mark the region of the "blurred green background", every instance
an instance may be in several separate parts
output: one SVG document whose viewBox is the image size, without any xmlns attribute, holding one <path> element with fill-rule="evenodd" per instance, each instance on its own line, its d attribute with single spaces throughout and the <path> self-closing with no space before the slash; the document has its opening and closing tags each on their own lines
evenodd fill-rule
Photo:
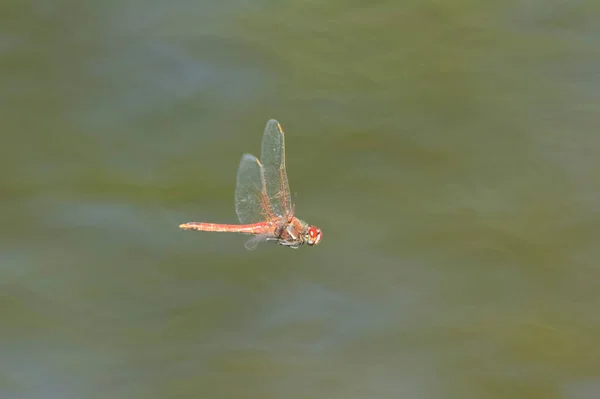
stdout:
<svg viewBox="0 0 600 399">
<path fill-rule="evenodd" d="M 360 2 L 354 1 L 30 1 L 6 0 L 0 8 L 0 392 L 1 398 L 329 398 L 436 398 L 587 399 L 600 397 L 600 134 L 600 4 L 596 1 L 426 0 Z M 237 166 L 243 152 L 259 154 L 263 128 L 269 118 L 278 118 L 286 132 L 288 172 L 298 217 L 323 229 L 324 239 L 318 247 L 295 250 L 264 244 L 251 253 L 244 249 L 245 236 L 180 231 L 177 224 L 191 220 L 236 223 L 233 195 Z"/>
</svg>

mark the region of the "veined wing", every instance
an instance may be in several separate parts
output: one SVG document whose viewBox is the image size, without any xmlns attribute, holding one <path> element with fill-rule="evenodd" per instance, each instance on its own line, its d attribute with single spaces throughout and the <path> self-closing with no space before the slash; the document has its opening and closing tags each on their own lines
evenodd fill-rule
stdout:
<svg viewBox="0 0 600 399">
<path fill-rule="evenodd" d="M 272 119 L 267 123 L 262 140 L 261 159 L 264 172 L 266 192 L 269 203 L 274 214 L 278 216 L 288 216 L 292 208 L 291 199 L 285 164 L 285 147 L 284 134 L 280 125 L 276 120 Z"/>
<path fill-rule="evenodd" d="M 238 169 L 235 196 L 236 211 L 239 219 L 242 224 L 249 224 L 267 220 L 273 217 L 265 187 L 265 178 L 262 165 L 256 157 L 250 154 L 244 154 L 242 158 Z"/>
</svg>

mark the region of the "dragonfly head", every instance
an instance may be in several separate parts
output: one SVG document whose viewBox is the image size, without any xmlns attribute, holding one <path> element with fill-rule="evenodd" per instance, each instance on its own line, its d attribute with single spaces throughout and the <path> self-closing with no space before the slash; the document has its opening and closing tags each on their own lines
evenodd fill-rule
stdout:
<svg viewBox="0 0 600 399">
<path fill-rule="evenodd" d="M 316 227 L 311 225 L 312 226 L 309 226 L 305 234 L 305 241 L 309 246 L 313 246 L 318 244 L 321 241 L 322 237 L 322 233 L 320 229 Z"/>
</svg>

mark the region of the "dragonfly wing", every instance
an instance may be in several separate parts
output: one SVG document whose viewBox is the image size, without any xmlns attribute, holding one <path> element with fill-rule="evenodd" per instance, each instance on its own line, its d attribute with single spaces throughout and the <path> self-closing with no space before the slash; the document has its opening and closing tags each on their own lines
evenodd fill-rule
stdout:
<svg viewBox="0 0 600 399">
<path fill-rule="evenodd" d="M 240 162 L 237 175 L 237 182 L 235 196 L 236 211 L 239 219 L 242 224 L 247 224 L 265 221 L 270 215 L 271 211 L 265 187 L 265 178 L 263 169 L 261 163 L 255 156 L 248 154 L 244 154 Z"/>
<path fill-rule="evenodd" d="M 245 246 L 246 250 L 252 250 L 256 249 L 259 243 L 266 241 L 269 236 L 270 235 L 256 235 L 246 241 Z"/>
<path fill-rule="evenodd" d="M 261 160 L 264 172 L 266 193 L 273 213 L 278 216 L 286 216 L 290 214 L 292 209 L 291 199 L 285 164 L 285 143 L 283 130 L 280 125 L 276 120 L 272 119 L 267 123 L 263 137 L 261 153 Z"/>
<path fill-rule="evenodd" d="M 253 237 L 246 241 L 245 245 L 244 245 L 247 250 L 251 251 L 256 249 L 260 241 L 260 240 L 255 237 Z"/>
</svg>

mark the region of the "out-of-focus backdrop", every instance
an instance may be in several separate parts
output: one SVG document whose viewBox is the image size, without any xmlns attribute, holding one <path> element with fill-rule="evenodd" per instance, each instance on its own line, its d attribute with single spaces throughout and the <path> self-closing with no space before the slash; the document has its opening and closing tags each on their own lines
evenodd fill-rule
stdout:
<svg viewBox="0 0 600 399">
<path fill-rule="evenodd" d="M 0 397 L 9 399 L 180 398 L 439 398 L 584 399 L 600 397 L 600 4 L 596 1 L 310 1 L 7 1 L 0 8 Z M 320 246 L 293 250 L 266 244 L 251 252 L 244 250 L 244 236 L 180 231 L 177 224 L 190 220 L 236 223 L 233 195 L 237 166 L 243 152 L 259 154 L 263 128 L 269 118 L 277 118 L 286 130 L 288 170 L 297 216 L 324 229 Z"/>
</svg>

